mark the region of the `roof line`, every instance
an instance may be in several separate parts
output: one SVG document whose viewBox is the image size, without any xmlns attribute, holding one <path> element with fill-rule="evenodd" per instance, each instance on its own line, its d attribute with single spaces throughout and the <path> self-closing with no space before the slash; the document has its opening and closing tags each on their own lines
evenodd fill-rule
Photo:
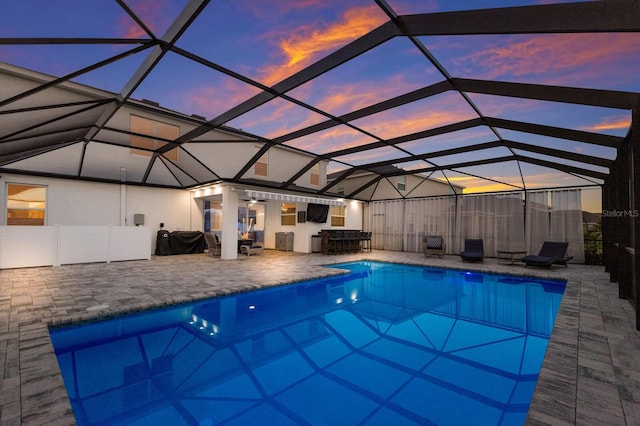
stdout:
<svg viewBox="0 0 640 426">
<path fill-rule="evenodd" d="M 486 117 L 487 122 L 496 127 L 558 138 L 572 140 L 607 147 L 616 148 L 624 142 L 624 138 L 620 137 L 590 132 L 563 128 L 551 126 L 490 117 Z"/>
<path fill-rule="evenodd" d="M 506 82 L 470 79 L 454 78 L 452 80 L 456 89 L 466 92 L 502 96 L 549 101 L 622 109 L 630 109 L 637 105 L 639 94 L 632 92 L 583 88 L 523 83 Z"/>
<path fill-rule="evenodd" d="M 396 174 L 390 174 L 389 176 L 395 175 L 410 174 L 429 172 L 436 170 L 450 170 L 465 167 L 467 167 L 512 161 L 521 161 L 546 167 L 569 173 L 573 173 L 580 174 L 600 179 L 605 179 L 608 175 L 604 173 L 572 166 L 565 165 L 553 162 L 520 155 L 510 156 L 496 157 L 488 159 L 471 161 L 432 167 L 423 168 L 410 171 L 400 171 Z"/>
<path fill-rule="evenodd" d="M 504 8 L 483 9 L 398 16 L 404 35 L 413 36 L 500 34 L 581 33 L 604 32 L 640 32 L 640 0 L 617 0 L 615 1 L 597 1 L 510 7 Z"/>
</svg>

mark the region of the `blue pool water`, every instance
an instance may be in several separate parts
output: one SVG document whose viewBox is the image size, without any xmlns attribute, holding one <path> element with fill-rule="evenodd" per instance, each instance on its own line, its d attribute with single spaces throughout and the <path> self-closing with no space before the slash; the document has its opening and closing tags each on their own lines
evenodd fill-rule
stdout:
<svg viewBox="0 0 640 426">
<path fill-rule="evenodd" d="M 524 422 L 565 285 L 561 282 L 374 262 L 354 262 L 334 266 L 351 270 L 350 274 L 220 298 L 79 326 L 51 329 L 51 336 L 75 415 L 79 425 L 287 425 L 304 424 L 323 425 L 409 425 L 413 424 L 466 425 L 518 425 Z"/>
</svg>

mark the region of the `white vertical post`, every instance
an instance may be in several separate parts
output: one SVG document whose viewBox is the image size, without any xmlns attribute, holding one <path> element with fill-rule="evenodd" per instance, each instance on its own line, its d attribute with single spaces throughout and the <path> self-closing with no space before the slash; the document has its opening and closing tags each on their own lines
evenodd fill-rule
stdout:
<svg viewBox="0 0 640 426">
<path fill-rule="evenodd" d="M 111 261 L 112 241 L 113 236 L 112 235 L 112 225 L 109 224 L 107 228 L 107 242 L 106 259 L 106 263 L 110 263 Z"/>
<path fill-rule="evenodd" d="M 231 187 L 226 186 L 222 188 L 222 236 L 221 259 L 226 260 L 233 260 L 237 259 L 238 229 L 237 230 L 238 207 L 238 193 L 234 191 Z"/>
<path fill-rule="evenodd" d="M 54 229 L 52 241 L 53 247 L 53 253 L 52 266 L 57 267 L 61 266 L 60 259 L 60 235 L 61 225 L 59 224 L 54 225 Z"/>
<path fill-rule="evenodd" d="M 120 193 L 120 226 L 126 226 L 126 168 L 120 168 L 120 176 L 121 180 Z"/>
</svg>

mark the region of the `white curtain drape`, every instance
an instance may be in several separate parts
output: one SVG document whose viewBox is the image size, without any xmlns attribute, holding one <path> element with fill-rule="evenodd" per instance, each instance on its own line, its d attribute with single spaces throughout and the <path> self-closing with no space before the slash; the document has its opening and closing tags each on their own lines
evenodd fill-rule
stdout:
<svg viewBox="0 0 640 426">
<path fill-rule="evenodd" d="M 538 254 L 542 246 L 543 242 L 549 239 L 550 227 L 550 218 L 549 195 L 549 191 L 537 191 L 535 192 L 528 192 L 526 196 L 527 203 L 526 214 L 526 237 L 527 247 L 526 245 L 527 254 Z"/>
<path fill-rule="evenodd" d="M 367 228 L 372 232 L 371 241 L 371 245 L 373 249 L 384 249 L 384 229 L 385 207 L 386 202 L 370 202 L 368 205 L 368 216 L 367 214 L 368 221 Z"/>
<path fill-rule="evenodd" d="M 512 194 L 492 194 L 462 197 L 458 204 L 458 232 L 459 250 L 464 249 L 464 240 L 468 238 L 478 238 L 483 239 L 484 250 L 486 256 L 495 256 L 497 250 L 524 250 L 524 207 L 521 193 Z"/>
<path fill-rule="evenodd" d="M 568 253 L 574 257 L 573 262 L 584 263 L 584 247 L 581 202 L 581 189 L 572 189 L 570 190 L 536 191 L 527 194 L 527 231 L 526 236 L 528 254 L 538 254 L 544 241 L 565 241 L 569 242 Z"/>
<path fill-rule="evenodd" d="M 403 251 L 403 238 L 404 204 L 404 200 L 395 200 L 386 203 L 385 214 L 384 245 L 384 249 L 386 250 Z"/>
<path fill-rule="evenodd" d="M 457 252 L 464 250 L 464 239 L 483 239 L 484 248 L 486 254 L 492 253 L 493 247 L 493 215 L 494 205 L 492 196 L 477 195 L 479 196 L 466 196 L 460 197 L 458 204 L 458 225 Z"/>
<path fill-rule="evenodd" d="M 581 202 L 581 191 L 577 188 L 572 190 L 552 191 L 551 197 L 550 233 L 549 239 L 553 241 L 566 241 L 569 243 L 568 250 L 568 254 L 574 257 L 573 262 L 584 263 L 584 248 L 583 225 Z"/>
<path fill-rule="evenodd" d="M 525 229 L 524 202 L 522 193 L 512 193 L 514 194 L 496 195 L 495 213 L 496 215 L 496 250 L 525 250 Z"/>
<path fill-rule="evenodd" d="M 393 200 L 391 201 L 382 201 L 369 203 L 367 218 L 367 227 L 372 231 L 372 248 L 382 250 L 403 250 L 403 229 L 404 211 L 403 210 L 404 200 Z"/>
<path fill-rule="evenodd" d="M 418 199 L 369 202 L 365 210 L 365 229 L 372 231 L 372 248 L 377 249 L 421 252 L 423 237 L 427 235 L 443 235 L 447 254 L 458 253 L 463 249 L 464 238 L 483 238 L 486 257 L 496 256 L 498 250 L 526 250 L 528 254 L 537 254 L 545 241 L 569 241 L 568 253 L 574 257 L 574 262 L 584 263 L 584 249 L 580 189 L 527 192 L 525 204 L 522 193 L 451 196 Z"/>
<path fill-rule="evenodd" d="M 404 250 L 411 252 L 422 252 L 422 242 L 425 235 L 438 235 L 443 236 L 447 253 L 453 247 L 455 218 L 455 197 L 438 197 L 423 199 L 406 200 L 404 208 L 405 216 Z"/>
<path fill-rule="evenodd" d="M 405 217 L 404 242 L 404 250 L 410 252 L 421 252 L 421 241 L 423 233 L 424 212 L 426 207 L 423 199 L 418 199 L 416 200 L 409 200 L 405 201 L 404 211 Z"/>
</svg>

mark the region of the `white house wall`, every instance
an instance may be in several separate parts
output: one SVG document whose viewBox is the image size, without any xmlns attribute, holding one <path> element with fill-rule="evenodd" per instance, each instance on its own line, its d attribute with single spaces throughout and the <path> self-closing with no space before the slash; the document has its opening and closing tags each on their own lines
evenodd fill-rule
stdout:
<svg viewBox="0 0 640 426">
<path fill-rule="evenodd" d="M 341 182 L 344 188 L 343 194 L 349 195 L 366 184 L 371 182 L 376 176 L 369 174 L 365 174 L 367 175 L 356 176 L 345 179 Z M 372 184 L 374 185 L 369 186 L 363 191 L 359 193 L 355 194 L 355 196 L 365 198 L 369 198 L 373 193 L 376 184 Z M 337 190 L 338 186 L 334 185 L 330 190 Z"/>
<path fill-rule="evenodd" d="M 248 178 L 262 179 L 279 182 L 286 182 L 300 170 L 311 162 L 312 157 L 308 155 L 299 153 L 291 150 L 274 147 L 268 150 L 268 176 L 256 176 L 253 168 L 250 168 L 243 177 Z M 311 185 L 311 172 L 307 171 L 294 182 L 298 186 L 317 189 L 322 188 L 326 183 L 326 164 L 320 163 L 319 185 Z M 255 148 L 254 155 L 259 149 Z"/>
<path fill-rule="evenodd" d="M 201 209 L 193 199 L 191 191 L 156 188 L 152 189 L 144 187 L 127 186 L 127 224 L 133 224 L 133 214 L 145 214 L 145 226 L 149 226 L 152 230 L 157 231 L 160 223 L 164 223 L 164 229 L 171 231 L 202 231 L 203 218 Z"/>
<path fill-rule="evenodd" d="M 151 229 L 151 239 L 149 243 L 154 251 L 156 232 L 163 221 L 165 230 L 174 231 L 202 230 L 202 210 L 193 199 L 191 192 L 178 189 L 153 188 L 136 186 L 57 179 L 22 175 L 3 174 L 0 178 L 0 188 L 3 212 L 6 212 L 6 183 L 12 183 L 47 186 L 46 225 L 96 225 L 101 226 L 112 225 L 117 226 L 121 224 L 121 197 L 124 190 L 124 216 L 127 226 L 133 226 L 135 213 L 145 214 L 145 225 Z M 6 214 L 2 213 L 1 225 L 6 225 Z"/>
<path fill-rule="evenodd" d="M 267 203 L 266 213 L 265 242 L 265 248 L 275 248 L 275 233 L 280 232 L 294 232 L 294 243 L 293 252 L 310 253 L 312 249 L 311 244 L 311 237 L 318 234 L 319 231 L 329 229 L 350 229 L 363 230 L 363 203 L 355 201 L 347 201 L 345 212 L 345 227 L 335 227 L 330 225 L 330 217 L 327 218 L 327 223 L 322 224 L 311 222 L 297 223 L 293 226 L 285 226 L 281 225 L 280 211 L 281 211 L 281 203 L 273 201 Z M 296 212 L 306 211 L 307 207 L 307 203 L 297 203 Z"/>
<path fill-rule="evenodd" d="M 120 186 L 111 184 L 89 182 L 18 175 L 3 174 L 0 180 L 1 184 L 3 213 L 1 225 L 6 225 L 6 183 L 11 183 L 47 186 L 46 225 L 120 225 Z"/>
<path fill-rule="evenodd" d="M 232 142 L 223 143 L 205 142 L 203 143 L 189 143 L 184 145 L 185 149 L 190 152 L 217 175 L 222 178 L 233 178 L 238 172 L 255 154 L 256 150 L 254 147 L 255 142 Z"/>
<path fill-rule="evenodd" d="M 395 199 L 399 198 L 402 193 L 397 190 L 395 186 L 395 182 L 390 182 L 386 179 L 381 179 L 378 183 L 374 192 L 371 198 L 373 200 Z M 345 192 L 347 192 L 346 189 L 345 187 Z M 406 193 L 406 191 L 403 192 Z"/>
<path fill-rule="evenodd" d="M 406 191 L 401 191 L 402 194 L 411 197 L 425 197 L 432 196 L 451 195 L 453 191 L 447 183 L 429 179 L 426 180 L 420 176 L 412 175 L 406 175 Z M 462 187 L 454 187 L 458 193 L 462 193 Z"/>
<path fill-rule="evenodd" d="M 131 114 L 135 115 L 156 121 L 177 126 L 180 128 L 180 133 L 181 135 L 188 132 L 196 127 L 195 124 L 182 120 L 175 119 L 169 116 L 163 115 L 163 116 L 137 108 L 132 107 L 128 105 L 125 105 L 117 111 L 115 115 L 110 118 L 108 126 L 121 129 L 130 129 Z M 124 135 L 125 139 L 129 139 L 129 135 Z"/>
<path fill-rule="evenodd" d="M 155 251 L 155 240 L 160 223 L 164 223 L 164 229 L 171 231 L 203 231 L 203 200 L 194 200 L 192 192 L 178 189 L 154 188 L 137 186 L 69 180 L 22 175 L 3 174 L 0 178 L 0 195 L 3 211 L 6 212 L 6 183 L 14 183 L 32 185 L 42 185 L 47 187 L 46 225 L 78 226 L 82 225 L 91 226 L 134 226 L 134 214 L 144 214 L 144 226 L 149 228 L 151 251 Z M 321 224 L 311 222 L 297 223 L 293 226 L 281 226 L 280 221 L 280 201 L 265 202 L 265 248 L 275 248 L 275 232 L 294 232 L 294 252 L 311 253 L 311 237 L 323 229 L 362 229 L 363 203 L 347 200 L 345 216 L 345 227 L 331 227 L 329 217 L 327 223 Z M 307 203 L 297 203 L 297 211 L 306 211 Z M 6 214 L 2 213 L 1 225 L 6 225 Z"/>
</svg>

